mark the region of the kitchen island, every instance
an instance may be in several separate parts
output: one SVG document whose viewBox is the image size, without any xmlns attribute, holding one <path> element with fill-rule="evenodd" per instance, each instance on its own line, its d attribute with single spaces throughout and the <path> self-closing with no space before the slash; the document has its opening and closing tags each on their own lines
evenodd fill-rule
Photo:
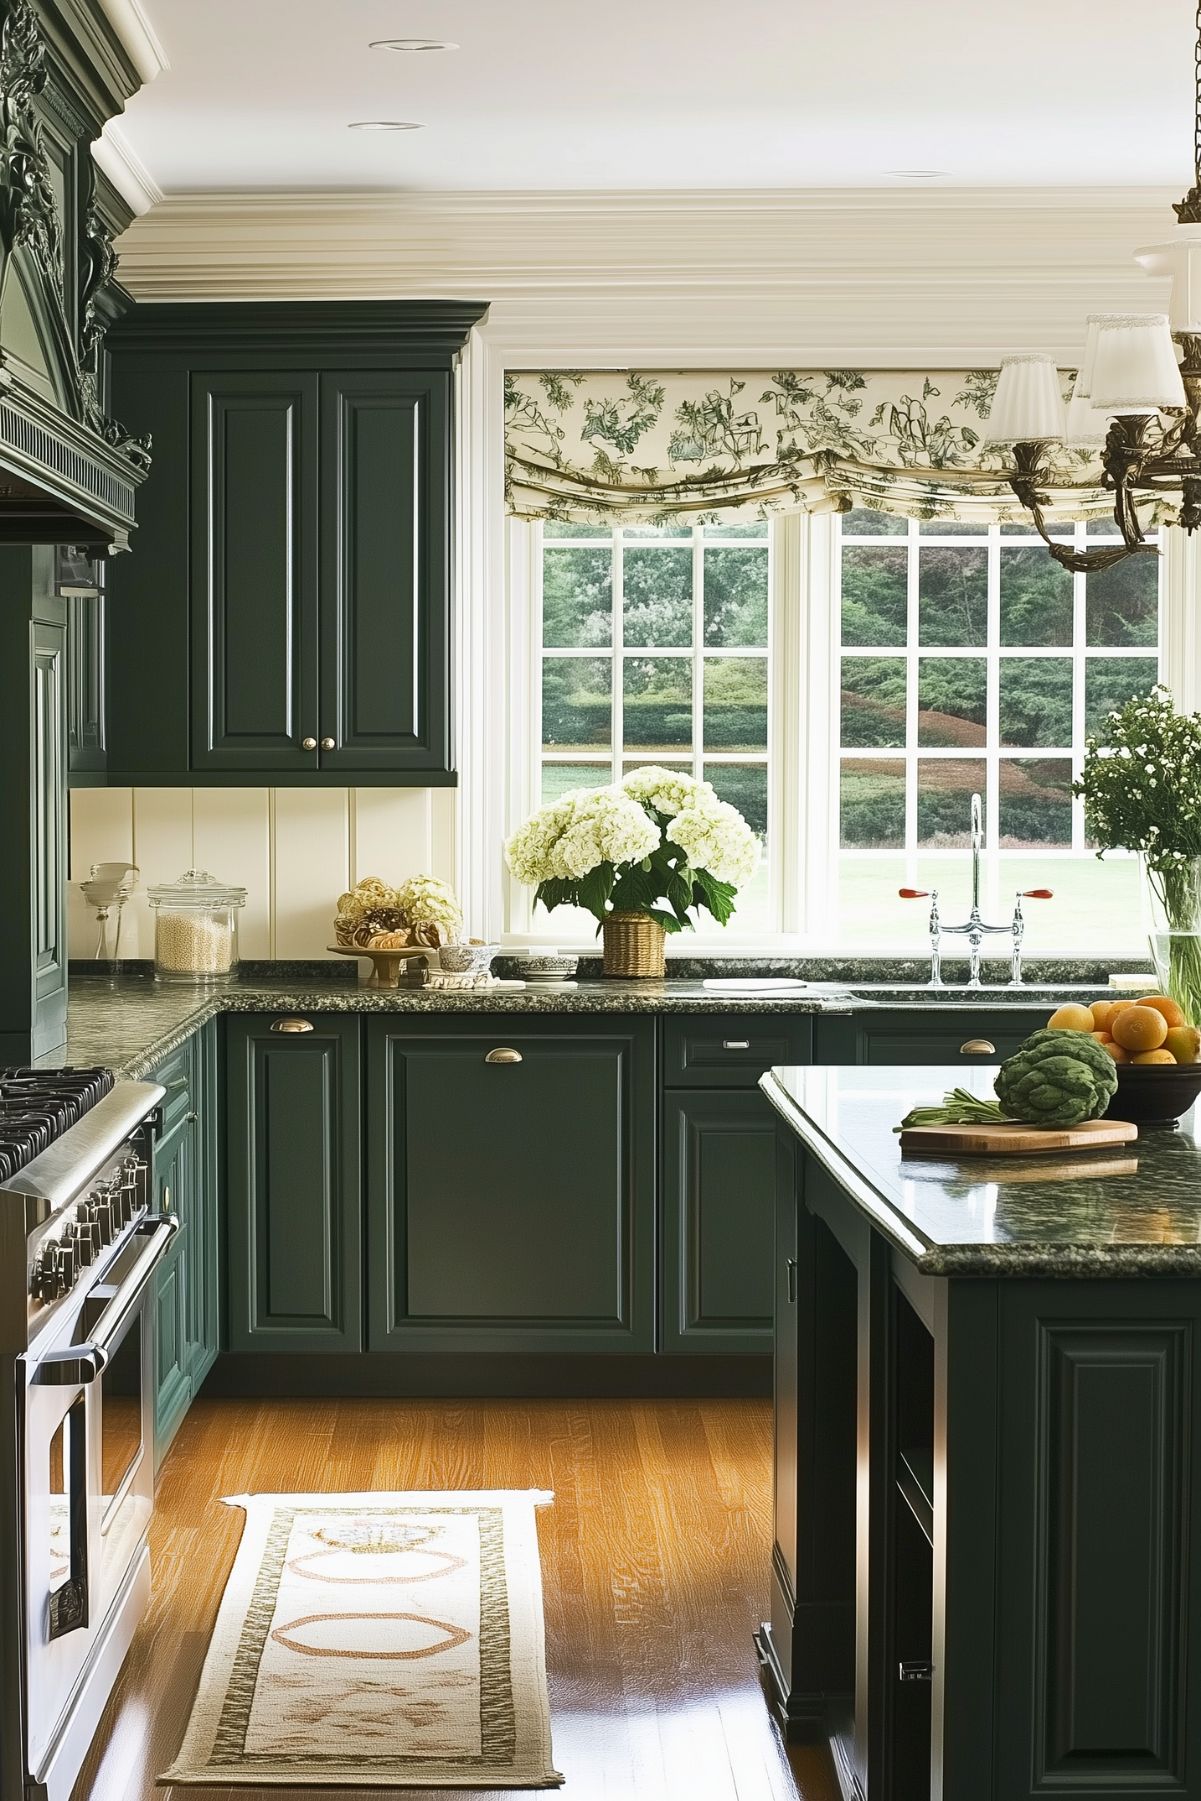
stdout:
<svg viewBox="0 0 1201 1801">
<path fill-rule="evenodd" d="M 1036 1795 L 1201 1797 L 1201 1312 L 1201 1136 L 1191 1115 L 1179 1131 L 1148 1132 L 1132 1145 L 1078 1155 L 938 1161 L 901 1152 L 893 1128 L 909 1108 L 958 1083 L 989 1094 L 994 1070 L 974 1067 L 965 1083 L 963 1069 L 774 1069 L 762 1081 L 797 1169 L 794 1186 L 777 1190 L 775 1355 L 776 1449 L 772 1608 L 759 1640 L 768 1680 L 784 1724 L 798 1735 L 828 1736 L 847 1801 L 1011 1801 Z"/>
</svg>

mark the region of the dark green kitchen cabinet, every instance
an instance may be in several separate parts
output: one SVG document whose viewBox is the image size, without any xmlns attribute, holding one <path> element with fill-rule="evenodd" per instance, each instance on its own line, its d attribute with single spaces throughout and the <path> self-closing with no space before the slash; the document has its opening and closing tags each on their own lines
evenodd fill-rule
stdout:
<svg viewBox="0 0 1201 1801">
<path fill-rule="evenodd" d="M 952 1012 L 935 1003 L 920 1010 L 894 1010 L 864 1011 L 845 1016 L 821 1015 L 814 1020 L 814 1062 L 829 1065 L 859 1064 L 877 1066 L 948 1065 L 999 1061 L 1013 1053 L 1031 1032 L 1045 1025 L 1051 1009 L 1050 1003 Z"/>
<path fill-rule="evenodd" d="M 229 1344 L 231 1351 L 274 1350 L 349 1352 L 362 1349 L 362 1236 L 360 1022 L 355 1015 L 253 1015 L 231 1016 L 226 1023 L 227 1212 Z"/>
<path fill-rule="evenodd" d="M 155 1172 L 158 1208 L 177 1217 L 180 1225 L 155 1278 L 155 1442 L 156 1460 L 160 1462 L 220 1349 L 219 1259 L 219 1134 L 218 1043 L 216 1022 L 209 1022 L 168 1056 L 152 1075 L 167 1090 L 161 1105 L 165 1130 L 156 1147 Z"/>
<path fill-rule="evenodd" d="M 52 593 L 52 552 L 47 548 L 11 547 L 0 548 L 0 673 L 4 705 L 0 705 L 0 839 L 5 877 L 0 888 L 0 1062 L 21 1064 L 58 1047 L 66 1037 L 67 985 L 66 897 L 68 874 L 66 766 L 67 750 L 67 629 L 65 604 Z"/>
<path fill-rule="evenodd" d="M 161 1462 L 192 1400 L 189 1331 L 189 1294 L 192 1241 L 191 1199 L 186 1189 L 195 1181 L 194 1148 L 195 1137 L 190 1121 L 185 1120 L 159 1142 L 156 1154 L 156 1177 L 159 1210 L 177 1215 L 181 1221 L 170 1248 L 155 1273 L 155 1383 L 154 1436 L 156 1464 Z"/>
<path fill-rule="evenodd" d="M 72 781 L 85 786 L 88 778 L 99 778 L 106 767 L 104 684 L 105 672 L 104 640 L 104 594 L 68 599 L 67 706 L 68 769 Z"/>
<path fill-rule="evenodd" d="M 112 567 L 106 612 L 107 778 L 111 783 L 445 785 L 454 781 L 450 677 L 453 504 L 453 370 L 458 353 L 483 308 L 460 302 L 332 302 L 140 307 L 110 333 L 114 408 L 155 435 L 155 473 L 143 492 L 133 553 Z"/>
<path fill-rule="evenodd" d="M 649 1018 L 587 1016 L 369 1019 L 368 1035 L 369 1348 L 467 1352 L 652 1351 L 655 1347 L 655 1022 Z"/>
<path fill-rule="evenodd" d="M 778 1164 L 778 1138 L 774 1116 L 763 1096 L 755 1091 L 668 1092 L 664 1098 L 661 1327 L 660 1348 L 673 1353 L 711 1353 L 770 1352 L 772 1342 L 772 1250 Z"/>
</svg>

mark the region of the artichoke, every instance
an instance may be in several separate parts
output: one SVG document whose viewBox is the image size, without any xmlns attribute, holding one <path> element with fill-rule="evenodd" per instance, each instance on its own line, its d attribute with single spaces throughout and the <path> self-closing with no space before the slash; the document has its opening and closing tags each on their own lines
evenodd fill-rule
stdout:
<svg viewBox="0 0 1201 1801">
<path fill-rule="evenodd" d="M 1117 1068 L 1105 1049 L 1085 1032 L 1044 1028 L 1032 1034 L 1000 1068 L 995 1083 L 996 1095 L 1007 1117 L 1046 1126 L 1073 1126 L 1104 1114 L 1117 1088 Z"/>
</svg>

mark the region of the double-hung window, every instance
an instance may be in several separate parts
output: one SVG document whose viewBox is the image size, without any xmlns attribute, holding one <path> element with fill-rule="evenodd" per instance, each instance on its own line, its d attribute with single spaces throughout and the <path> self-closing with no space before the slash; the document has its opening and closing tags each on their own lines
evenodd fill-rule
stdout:
<svg viewBox="0 0 1201 1801">
<path fill-rule="evenodd" d="M 536 800 L 548 802 L 572 789 L 619 781 L 631 769 L 648 763 L 684 770 L 710 782 L 722 798 L 736 804 L 766 846 L 770 776 L 769 748 L 771 539 L 766 522 L 723 526 L 602 528 L 545 524 L 537 567 L 540 663 L 536 687 Z M 740 904 L 740 925 L 768 928 L 769 854 Z"/>
<path fill-rule="evenodd" d="M 638 764 L 658 763 L 703 777 L 742 811 L 765 846 L 761 868 L 725 934 L 701 916 L 708 943 L 777 940 L 800 948 L 921 951 L 925 942 L 925 904 L 899 900 L 898 887 L 939 888 L 944 918 L 956 922 L 968 907 L 967 857 L 971 794 L 983 796 L 986 842 L 982 904 L 991 921 L 1008 919 L 1018 889 L 1052 888 L 1056 900 L 1028 911 L 1030 951 L 1136 953 L 1142 947 L 1135 864 L 1120 855 L 1098 862 L 1087 843 L 1081 806 L 1071 793 L 1087 738 L 1111 709 L 1159 678 L 1161 557 L 1136 556 L 1089 576 L 1067 573 L 1025 527 L 923 522 L 858 509 L 838 520 L 779 517 L 771 522 L 623 527 L 515 523 L 511 744 L 506 829 L 568 790 L 616 781 Z M 506 884 L 508 934 L 587 943 L 595 923 L 567 908 L 549 917 L 517 883 Z M 1064 526 L 1063 540 L 1084 548 L 1113 538 L 1112 525 Z"/>
<path fill-rule="evenodd" d="M 840 842 L 837 917 L 847 938 L 878 932 L 900 885 L 941 890 L 945 920 L 967 916 L 963 850 L 970 842 L 970 797 L 977 791 L 984 801 L 985 849 L 982 907 L 993 922 L 1009 918 L 1017 891 L 1050 887 L 1056 900 L 1044 910 L 1029 909 L 1032 941 L 1087 952 L 1139 947 L 1136 867 L 1130 857 L 1110 856 L 1098 863 L 1087 842 L 1081 801 L 1072 797 L 1087 735 L 1100 730 L 1107 712 L 1158 680 L 1160 558 L 1151 554 L 1127 559 L 1100 573 L 1070 574 L 1023 527 L 923 524 L 876 512 L 856 511 L 842 518 L 837 573 L 841 639 L 839 761 Z M 1107 527 L 1066 527 L 1063 541 L 1085 548 L 1115 534 Z"/>
</svg>

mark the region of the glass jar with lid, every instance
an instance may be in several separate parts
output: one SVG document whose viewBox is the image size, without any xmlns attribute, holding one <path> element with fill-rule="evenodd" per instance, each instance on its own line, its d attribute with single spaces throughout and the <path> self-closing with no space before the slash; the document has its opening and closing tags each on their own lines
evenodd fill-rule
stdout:
<svg viewBox="0 0 1201 1801">
<path fill-rule="evenodd" d="M 228 982 L 238 963 L 237 921 L 246 899 L 246 888 L 221 882 L 205 872 L 189 869 L 174 882 L 148 888 L 148 899 L 155 912 L 155 972 L 157 980 L 201 984 Z"/>
</svg>

